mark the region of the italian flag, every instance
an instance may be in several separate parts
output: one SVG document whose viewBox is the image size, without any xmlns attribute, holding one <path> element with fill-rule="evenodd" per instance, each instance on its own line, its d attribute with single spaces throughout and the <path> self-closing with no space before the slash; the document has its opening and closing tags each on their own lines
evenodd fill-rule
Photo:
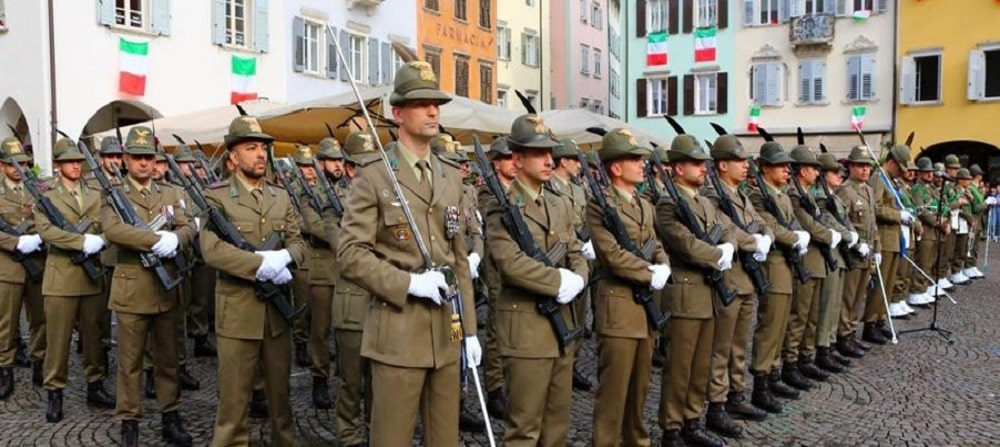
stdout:
<svg viewBox="0 0 1000 447">
<path fill-rule="evenodd" d="M 755 106 L 750 109 L 748 120 L 747 130 L 750 132 L 757 132 L 759 123 L 760 115 L 760 108 Z"/>
<path fill-rule="evenodd" d="M 257 95 L 255 83 L 256 71 L 256 58 L 252 57 L 248 58 L 244 58 L 233 55 L 231 61 L 232 83 L 231 104 L 236 104 L 244 101 L 257 99 Z"/>
<path fill-rule="evenodd" d="M 704 62 L 716 60 L 716 35 L 717 29 L 714 27 L 698 28 L 695 31 L 695 62 Z"/>
<path fill-rule="evenodd" d="M 862 128 L 864 117 L 866 113 L 866 106 L 854 106 L 852 109 L 851 125 L 852 129 L 860 130 Z"/>
<path fill-rule="evenodd" d="M 136 96 L 143 96 L 145 91 L 148 56 L 148 43 L 142 43 L 132 42 L 120 37 L 120 62 L 119 91 L 126 94 Z"/>
<path fill-rule="evenodd" d="M 853 12 L 853 18 L 857 21 L 863 21 L 871 17 L 871 10 L 858 10 Z"/>
<path fill-rule="evenodd" d="M 647 65 L 650 66 L 666 65 L 668 62 L 668 54 L 667 31 L 661 31 L 659 32 L 647 34 Z"/>
</svg>

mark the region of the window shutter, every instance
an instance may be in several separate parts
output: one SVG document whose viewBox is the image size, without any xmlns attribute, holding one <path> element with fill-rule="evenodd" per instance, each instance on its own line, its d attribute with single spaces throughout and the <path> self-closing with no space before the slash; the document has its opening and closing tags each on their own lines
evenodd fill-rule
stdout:
<svg viewBox="0 0 1000 447">
<path fill-rule="evenodd" d="M 506 57 L 508 61 L 511 57 L 511 50 L 512 46 L 511 37 L 511 32 L 510 28 L 505 28 L 504 31 L 506 39 L 505 43 L 506 51 Z"/>
<path fill-rule="evenodd" d="M 837 0 L 823 0 L 823 12 L 826 14 L 836 14 Z"/>
<path fill-rule="evenodd" d="M 785 23 L 789 20 L 790 0 L 779 0 L 778 11 L 778 18 L 780 23 Z"/>
<path fill-rule="evenodd" d="M 877 0 L 877 4 L 876 6 L 877 12 L 881 13 L 884 12 L 888 11 L 889 7 L 889 1 L 887 0 Z"/>
<path fill-rule="evenodd" d="M 861 99 L 867 100 L 875 97 L 874 93 L 875 87 L 875 55 L 863 55 L 861 58 L 861 88 L 860 86 Z"/>
<path fill-rule="evenodd" d="M 293 70 L 296 72 L 300 72 L 304 71 L 305 57 L 305 26 L 304 19 L 300 17 L 294 17 L 292 30 L 293 32 Z"/>
<path fill-rule="evenodd" d="M 788 2 L 789 6 L 789 17 L 798 17 L 803 15 L 803 5 L 800 0 L 783 0 Z"/>
<path fill-rule="evenodd" d="M 848 0 L 836 0 L 837 4 L 837 8 L 836 13 L 837 16 L 848 16 Z"/>
<path fill-rule="evenodd" d="M 527 65 L 527 37 L 526 33 L 521 33 L 521 58 L 522 64 Z"/>
<path fill-rule="evenodd" d="M 750 96 L 751 102 L 758 104 L 767 104 L 767 95 L 766 97 L 767 85 L 766 80 L 767 74 L 767 64 L 758 63 L 751 66 L 751 83 Z"/>
<path fill-rule="evenodd" d="M 777 62 L 774 62 L 766 64 L 766 78 L 767 82 L 766 91 L 766 105 L 779 105 L 781 100 L 780 92 L 781 78 L 781 64 Z"/>
<path fill-rule="evenodd" d="M 683 115 L 693 115 L 695 108 L 695 100 L 694 95 L 695 85 L 695 79 L 694 75 L 688 74 L 683 76 Z"/>
<path fill-rule="evenodd" d="M 915 58 L 911 56 L 904 56 L 901 62 L 900 75 L 899 97 L 901 104 L 913 104 L 916 100 L 916 67 Z"/>
<path fill-rule="evenodd" d="M 636 13 L 635 17 L 636 33 L 636 37 L 645 37 L 647 33 L 646 27 L 647 23 L 647 15 L 646 11 L 647 7 L 647 0 L 638 0 L 636 3 Z"/>
<path fill-rule="evenodd" d="M 327 26 L 325 31 L 327 51 L 327 63 L 326 76 L 331 79 L 336 79 L 339 62 L 336 46 L 336 28 Z"/>
<path fill-rule="evenodd" d="M 166 36 L 170 35 L 170 21 L 171 17 L 170 10 L 170 0 L 150 0 L 151 17 L 150 26 L 151 30 L 156 34 Z"/>
<path fill-rule="evenodd" d="M 671 116 L 676 116 L 678 111 L 677 108 L 677 76 L 671 76 L 667 78 L 667 114 Z"/>
<path fill-rule="evenodd" d="M 667 0 L 668 17 L 668 21 L 667 28 L 668 34 L 678 34 L 680 12 L 679 11 L 679 0 Z"/>
<path fill-rule="evenodd" d="M 391 43 L 387 41 L 381 43 L 381 51 L 380 55 L 381 69 L 381 84 L 391 84 L 393 79 L 392 54 Z"/>
<path fill-rule="evenodd" d="M 351 55 L 351 47 L 350 34 L 345 30 L 340 30 L 338 42 L 341 46 L 341 50 L 344 54 L 346 61 L 345 65 L 340 63 L 339 70 L 340 81 L 348 81 L 351 75 L 350 66 L 352 62 Z"/>
<path fill-rule="evenodd" d="M 967 87 L 967 98 L 974 101 L 983 99 L 985 96 L 985 52 L 981 50 L 971 50 L 969 53 L 968 64 Z"/>
<path fill-rule="evenodd" d="M 743 0 L 743 22 L 744 26 L 751 26 L 756 24 L 755 13 L 755 0 Z"/>
<path fill-rule="evenodd" d="M 813 96 L 814 101 L 822 101 L 826 99 L 825 90 L 825 85 L 826 61 L 815 61 L 813 71 Z"/>
<path fill-rule="evenodd" d="M 380 62 L 379 55 L 380 43 L 378 39 L 370 37 L 367 40 L 367 47 L 368 77 L 368 83 L 373 86 L 378 85 L 380 78 Z"/>
<path fill-rule="evenodd" d="M 729 13 L 728 8 L 729 0 L 719 0 L 717 6 L 717 29 L 727 29 L 729 19 L 728 15 Z"/>
<path fill-rule="evenodd" d="M 808 103 L 812 101 L 812 89 L 813 67 L 812 61 L 802 61 L 799 65 L 799 74 L 800 86 L 799 103 Z"/>
<path fill-rule="evenodd" d="M 696 11 L 694 7 L 693 0 L 683 0 L 684 3 L 683 8 L 683 33 L 691 33 L 693 30 L 693 25 Z M 671 2 L 672 3 L 676 4 L 676 0 Z M 671 18 L 674 16 L 671 14 Z"/>
<path fill-rule="evenodd" d="M 728 113 L 728 73 L 724 72 L 721 72 L 716 74 L 716 86 L 717 92 L 716 113 L 721 115 Z"/>
<path fill-rule="evenodd" d="M 216 45 L 221 45 L 225 44 L 226 27 L 225 22 L 226 0 L 212 0 L 212 43 Z M 106 2 L 113 3 L 113 0 L 103 0 Z"/>
<path fill-rule="evenodd" d="M 107 26 L 115 25 L 115 0 L 96 0 L 97 20 L 99 24 Z"/>
<path fill-rule="evenodd" d="M 860 56 L 852 56 L 848 58 L 847 65 L 847 70 L 848 74 L 847 79 L 848 83 L 847 92 L 847 98 L 851 100 L 858 100 L 860 92 Z"/>
<path fill-rule="evenodd" d="M 636 113 L 637 117 L 646 117 L 648 114 L 648 108 L 649 98 L 647 92 L 647 86 L 648 80 L 644 78 L 638 78 L 636 81 Z M 644 1 L 640 1 L 639 3 L 644 3 Z"/>
<path fill-rule="evenodd" d="M 254 10 L 253 23 L 252 23 L 254 35 L 254 50 L 261 52 L 268 52 L 268 0 L 258 0 L 253 2 Z"/>
</svg>

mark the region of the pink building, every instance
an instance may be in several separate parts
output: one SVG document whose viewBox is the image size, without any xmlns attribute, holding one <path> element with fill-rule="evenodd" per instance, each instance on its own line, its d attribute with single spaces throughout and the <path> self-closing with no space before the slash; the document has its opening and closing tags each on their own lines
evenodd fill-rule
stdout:
<svg viewBox="0 0 1000 447">
<path fill-rule="evenodd" d="M 550 14 L 551 60 L 549 64 L 551 76 L 552 108 L 585 108 L 599 114 L 607 114 L 609 90 L 608 61 L 608 17 L 607 0 L 552 0 Z"/>
</svg>

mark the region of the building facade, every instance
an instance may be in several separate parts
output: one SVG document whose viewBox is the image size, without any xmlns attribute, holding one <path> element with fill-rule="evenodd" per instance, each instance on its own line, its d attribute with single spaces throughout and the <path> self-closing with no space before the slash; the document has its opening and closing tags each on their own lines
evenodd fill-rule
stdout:
<svg viewBox="0 0 1000 447">
<path fill-rule="evenodd" d="M 547 100 L 552 94 L 548 80 L 551 78 L 550 65 L 551 52 L 549 30 L 549 20 L 550 2 L 542 0 L 508 0 L 498 2 L 497 19 L 496 52 L 498 64 L 496 104 L 511 110 L 524 111 L 524 107 L 515 95 L 515 90 L 520 92 L 540 111 L 550 108 L 551 100 Z"/>
<path fill-rule="evenodd" d="M 549 29 L 561 31 L 554 34 L 551 43 L 551 74 L 553 81 L 552 88 L 553 108 L 583 108 L 602 115 L 607 115 L 608 93 L 608 9 L 606 0 L 560 0 L 552 3 Z"/>
<path fill-rule="evenodd" d="M 491 104 L 495 103 L 497 60 L 496 48 L 497 10 L 497 0 L 417 0 L 418 55 L 433 66 L 443 90 Z M 405 20 L 405 17 L 393 12 L 393 16 Z"/>
<path fill-rule="evenodd" d="M 954 153 L 969 158 L 970 162 L 979 164 L 988 174 L 987 179 L 996 182 L 1000 177 L 1000 129 L 990 119 L 1000 114 L 1000 27 L 1000 2 L 963 2 L 959 12 L 952 3 L 938 1 L 900 0 L 899 22 L 899 102 L 896 141 L 904 141 L 911 130 L 915 132 L 914 153 L 922 152 L 936 160 L 942 160 L 947 153 Z M 927 23 L 934 23 L 934 32 L 928 32 Z"/>
<path fill-rule="evenodd" d="M 608 74 L 607 78 L 608 90 L 608 116 L 618 119 L 624 119 L 625 112 L 622 85 L 623 85 L 623 61 L 625 46 L 624 31 L 626 27 L 625 9 L 621 0 L 608 0 L 607 34 L 608 44 Z"/>
</svg>

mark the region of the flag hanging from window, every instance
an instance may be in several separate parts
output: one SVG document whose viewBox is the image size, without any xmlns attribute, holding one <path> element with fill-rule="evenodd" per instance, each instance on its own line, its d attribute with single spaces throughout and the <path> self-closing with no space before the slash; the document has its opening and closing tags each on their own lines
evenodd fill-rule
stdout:
<svg viewBox="0 0 1000 447">
<path fill-rule="evenodd" d="M 120 37 L 119 50 L 120 48 L 120 62 L 119 91 L 126 94 L 136 96 L 143 96 L 145 91 L 148 56 L 148 43 L 132 42 Z"/>
<path fill-rule="evenodd" d="M 647 39 L 647 66 L 653 66 L 666 65 L 668 62 L 668 53 L 667 32 L 664 31 L 657 32 L 648 34 Z"/>
<path fill-rule="evenodd" d="M 695 29 L 695 62 L 707 62 L 716 60 L 716 27 L 711 27 L 699 28 Z"/>
<path fill-rule="evenodd" d="M 760 116 L 760 108 L 755 106 L 751 107 L 748 120 L 747 130 L 750 132 L 757 132 Z"/>
<path fill-rule="evenodd" d="M 852 108 L 851 129 L 861 130 L 866 112 L 866 106 L 855 106 Z"/>
<path fill-rule="evenodd" d="M 871 10 L 858 10 L 853 12 L 853 18 L 857 21 L 864 21 L 869 18 L 870 18 L 871 14 Z"/>
<path fill-rule="evenodd" d="M 240 57 L 233 55 L 231 61 L 232 81 L 231 104 L 236 104 L 244 101 L 257 99 L 256 85 L 256 58 L 253 57 L 247 58 Z"/>
</svg>

